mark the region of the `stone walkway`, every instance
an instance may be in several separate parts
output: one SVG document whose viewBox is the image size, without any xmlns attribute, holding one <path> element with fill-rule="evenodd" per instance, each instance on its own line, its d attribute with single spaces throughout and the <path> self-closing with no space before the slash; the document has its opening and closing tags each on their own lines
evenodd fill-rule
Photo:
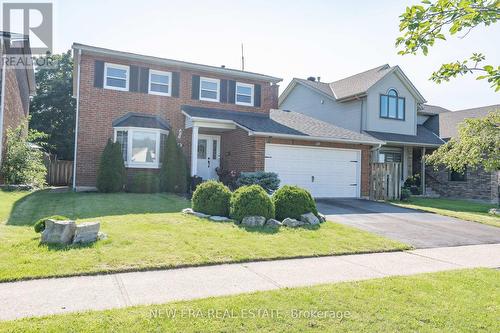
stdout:
<svg viewBox="0 0 500 333">
<path fill-rule="evenodd" d="M 0 283 L 0 320 L 10 320 L 19 318 L 88 310 L 99 310 L 147 304 L 156 304 L 175 301 L 277 289 L 287 287 L 309 286 L 319 284 L 358 280 L 477 267 L 500 268 L 500 244 L 423 249 L 401 252 L 338 256 L 231 264 L 201 267 L 77 277 L 32 280 L 18 282 Z"/>
</svg>

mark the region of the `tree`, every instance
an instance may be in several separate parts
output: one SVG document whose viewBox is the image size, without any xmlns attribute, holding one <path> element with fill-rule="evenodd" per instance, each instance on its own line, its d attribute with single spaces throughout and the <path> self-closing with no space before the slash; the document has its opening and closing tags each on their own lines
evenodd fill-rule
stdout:
<svg viewBox="0 0 500 333">
<path fill-rule="evenodd" d="M 175 193 L 187 193 L 187 178 L 188 176 L 186 159 L 180 146 L 177 144 L 174 132 L 170 131 L 168 135 L 164 151 L 162 152 L 164 159 L 162 164 L 160 177 L 161 181 L 161 190 L 163 191 Z"/>
<path fill-rule="evenodd" d="M 466 167 L 470 167 L 474 169 L 482 167 L 487 171 L 493 171 L 500 170 L 500 109 L 489 113 L 488 117 L 482 118 L 467 119 L 459 126 L 458 133 L 458 137 L 452 139 L 440 147 L 431 155 L 426 157 L 426 161 L 436 167 L 442 165 L 454 171 L 464 172 Z"/>
<path fill-rule="evenodd" d="M 44 58 L 50 57 L 52 66 L 41 66 L 36 69 L 35 77 L 36 79 L 36 94 L 33 98 L 30 104 L 30 111 L 31 117 L 30 124 L 30 128 L 46 133 L 47 137 L 48 149 L 51 153 L 55 154 L 61 159 L 72 160 L 74 152 L 74 134 L 76 102 L 72 95 L 72 80 L 73 60 L 69 51 L 59 55 L 48 55 Z"/>
<path fill-rule="evenodd" d="M 107 193 L 112 192 L 118 192 L 122 191 L 125 183 L 126 170 L 125 169 L 120 143 L 115 143 L 109 138 L 101 156 L 99 167 L 97 174 L 97 189 L 101 192 Z"/>
<path fill-rule="evenodd" d="M 415 54 L 420 51 L 427 56 L 429 48 L 433 46 L 436 40 L 446 40 L 444 29 L 448 28 L 449 35 L 453 36 L 460 32 L 465 31 L 461 38 L 465 37 L 476 27 L 483 24 L 487 26 L 497 22 L 500 18 L 500 0 L 437 0 L 433 2 L 424 0 L 421 5 L 407 7 L 405 12 L 401 15 L 399 29 L 404 34 L 396 39 L 396 46 L 403 48 L 398 53 L 402 55 L 409 54 Z M 500 91 L 500 65 L 483 64 L 487 57 L 480 53 L 473 53 L 469 59 L 443 64 L 438 70 L 432 73 L 431 80 L 437 83 L 447 81 L 460 75 L 478 73 L 477 79 L 487 79 L 495 91 Z"/>
</svg>

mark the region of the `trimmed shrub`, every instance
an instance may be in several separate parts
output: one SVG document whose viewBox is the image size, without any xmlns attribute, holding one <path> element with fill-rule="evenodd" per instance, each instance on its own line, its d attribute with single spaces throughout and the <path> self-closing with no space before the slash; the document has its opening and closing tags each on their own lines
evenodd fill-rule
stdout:
<svg viewBox="0 0 500 333">
<path fill-rule="evenodd" d="M 114 192 L 119 192 L 123 190 L 125 182 L 125 168 L 120 144 L 112 142 L 109 138 L 108 141 L 102 153 L 97 174 L 97 189 L 101 192 L 107 193 Z"/>
<path fill-rule="evenodd" d="M 411 190 L 405 187 L 404 186 L 401 190 L 401 194 L 400 199 L 402 201 L 408 201 L 411 196 L 412 193 Z"/>
<path fill-rule="evenodd" d="M 230 215 L 232 219 L 240 221 L 247 216 L 263 216 L 267 219 L 274 218 L 275 212 L 273 202 L 264 189 L 258 185 L 252 185 L 248 186 L 244 186 L 237 189 L 232 195 L 230 203 Z"/>
<path fill-rule="evenodd" d="M 44 231 L 45 229 L 45 222 L 48 220 L 54 220 L 61 221 L 70 220 L 67 217 L 58 215 L 54 215 L 54 216 L 45 217 L 37 221 L 34 225 L 34 230 L 36 233 L 40 233 Z"/>
<path fill-rule="evenodd" d="M 318 214 L 315 202 L 310 193 L 306 190 L 295 186 L 285 185 L 276 191 L 273 195 L 272 199 L 275 205 L 276 219 L 282 220 L 288 217 L 290 218 L 299 219 L 301 214 L 303 214 L 311 212 L 317 216 Z"/>
<path fill-rule="evenodd" d="M 279 186 L 280 181 L 276 173 L 270 172 L 256 171 L 258 172 L 245 172 L 241 173 L 235 184 L 239 187 L 249 185 L 260 185 L 266 192 L 270 194 L 277 190 Z"/>
<path fill-rule="evenodd" d="M 133 176 L 132 180 L 127 188 L 128 192 L 139 193 L 156 193 L 160 191 L 160 179 L 158 175 L 153 173 L 142 171 L 144 172 L 139 172 Z"/>
<path fill-rule="evenodd" d="M 160 175 L 161 189 L 163 191 L 175 193 L 186 193 L 188 188 L 188 168 L 185 156 L 180 146 L 178 145 L 173 131 L 170 131 L 168 135 L 164 150 L 161 152 L 164 157 L 162 164 Z"/>
<path fill-rule="evenodd" d="M 193 194 L 192 201 L 192 207 L 194 211 L 210 215 L 224 216 L 228 216 L 229 212 L 231 193 L 227 187 L 220 182 L 216 181 L 207 181 L 197 186 L 197 187 Z"/>
</svg>

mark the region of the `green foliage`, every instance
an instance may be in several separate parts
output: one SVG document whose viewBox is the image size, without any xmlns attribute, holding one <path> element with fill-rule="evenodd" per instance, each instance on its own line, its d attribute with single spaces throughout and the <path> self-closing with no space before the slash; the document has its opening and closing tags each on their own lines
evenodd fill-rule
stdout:
<svg viewBox="0 0 500 333">
<path fill-rule="evenodd" d="M 160 191 L 160 179 L 158 175 L 150 172 L 142 171 L 137 173 L 133 176 L 132 180 L 128 186 L 127 191 L 135 193 L 156 193 Z"/>
<path fill-rule="evenodd" d="M 439 166 L 444 166 L 454 171 L 463 172 L 469 167 L 475 169 L 482 167 L 488 171 L 493 171 L 500 170 L 500 110 L 492 111 L 486 118 L 479 118 L 467 119 L 459 125 L 458 133 L 458 137 L 452 139 L 438 149 L 431 155 L 426 157 L 426 162 L 435 166 L 436 170 Z"/>
<path fill-rule="evenodd" d="M 109 139 L 102 153 L 97 174 L 97 188 L 100 192 L 109 193 L 122 191 L 125 183 L 125 168 L 120 144 L 113 142 Z"/>
<path fill-rule="evenodd" d="M 27 184 L 36 187 L 43 187 L 46 183 L 45 179 L 47 170 L 44 164 L 43 155 L 42 151 L 29 146 L 30 141 L 44 136 L 42 134 L 32 130 L 27 130 L 27 122 L 24 122 L 15 129 L 8 129 L 7 132 L 5 146 L 5 155 L 1 165 L 0 171 L 6 184 Z"/>
<path fill-rule="evenodd" d="M 209 215 L 228 216 L 229 212 L 231 193 L 227 187 L 220 182 L 214 181 L 207 181 L 197 186 L 196 190 L 194 191 L 192 199 L 192 207 L 194 211 L 204 213 Z"/>
<path fill-rule="evenodd" d="M 56 154 L 59 159 L 72 160 L 74 151 L 74 132 L 76 101 L 72 96 L 73 62 L 70 50 L 65 53 L 45 56 L 40 58 L 45 60 L 50 59 L 51 66 L 45 66 L 37 67 L 35 75 L 36 81 L 36 93 L 33 97 L 30 103 L 30 128 L 46 133 L 47 137 L 44 141 L 48 143 L 48 149 L 52 154 Z"/>
<path fill-rule="evenodd" d="M 238 188 L 233 194 L 230 201 L 230 215 L 232 219 L 240 221 L 247 216 L 262 216 L 267 219 L 274 218 L 275 213 L 273 201 L 262 187 L 258 185 L 250 185 Z"/>
<path fill-rule="evenodd" d="M 59 215 L 55 215 L 53 216 L 45 217 L 38 220 L 34 225 L 34 230 L 36 233 L 40 233 L 44 231 L 45 229 L 45 222 L 48 220 L 52 220 L 61 221 L 70 220 L 67 217 Z"/>
<path fill-rule="evenodd" d="M 465 37 L 471 30 L 480 25 L 488 26 L 497 22 L 500 18 L 500 0 L 439 0 L 432 2 L 428 0 L 424 0 L 421 5 L 408 6 L 405 12 L 401 15 L 399 28 L 403 35 L 396 39 L 396 46 L 402 48 L 398 53 L 402 55 L 409 54 L 415 54 L 420 50 L 425 56 L 437 40 L 447 40 L 444 31 L 448 26 L 448 33 L 452 36 L 463 30 L 467 30 L 461 38 Z M 476 79 L 487 79 L 496 92 L 500 90 L 500 66 L 479 65 L 485 60 L 485 56 L 479 53 L 474 53 L 470 58 L 475 64 L 469 65 L 467 60 L 443 64 L 440 69 L 432 74 L 431 79 L 437 83 L 441 83 L 457 76 L 477 72 L 482 72 Z"/>
<path fill-rule="evenodd" d="M 163 161 L 160 175 L 161 185 L 161 190 L 163 191 L 175 193 L 186 193 L 188 188 L 188 170 L 186 158 L 181 148 L 177 143 L 173 130 L 168 135 L 164 151 L 162 153 L 164 157 L 164 161 Z"/>
<path fill-rule="evenodd" d="M 400 200 L 403 201 L 408 201 L 412 194 L 409 188 L 405 187 L 404 186 L 401 190 Z"/>
<path fill-rule="evenodd" d="M 310 193 L 306 190 L 295 186 L 285 185 L 276 191 L 273 195 L 272 199 L 274 203 L 275 207 L 276 219 L 282 220 L 288 217 L 292 218 L 299 219 L 301 214 L 312 212 L 313 214 L 318 215 L 318 214 L 315 202 Z"/>
<path fill-rule="evenodd" d="M 249 185 L 254 185 L 252 184 L 260 185 L 266 192 L 270 194 L 277 190 L 279 186 L 280 181 L 277 174 L 272 172 L 267 172 L 259 171 L 257 172 L 247 172 L 241 173 L 236 183 L 238 187 Z"/>
</svg>

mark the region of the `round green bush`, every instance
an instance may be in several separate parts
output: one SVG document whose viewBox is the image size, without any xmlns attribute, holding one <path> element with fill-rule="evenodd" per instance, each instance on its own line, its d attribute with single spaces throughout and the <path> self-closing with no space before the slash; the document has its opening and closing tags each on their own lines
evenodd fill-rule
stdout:
<svg viewBox="0 0 500 333">
<path fill-rule="evenodd" d="M 133 176 L 132 180 L 127 187 L 127 191 L 135 193 L 156 193 L 160 191 L 160 179 L 159 175 L 153 173 L 147 172 L 139 172 Z"/>
<path fill-rule="evenodd" d="M 262 216 L 267 219 L 274 218 L 275 212 L 273 202 L 264 189 L 258 185 L 251 185 L 247 186 L 243 186 L 237 189 L 232 195 L 230 203 L 230 215 L 232 219 L 240 221 L 247 216 Z"/>
<path fill-rule="evenodd" d="M 303 214 L 311 212 L 317 216 L 318 214 L 315 202 L 310 193 L 306 190 L 295 186 L 285 185 L 275 192 L 272 198 L 275 206 L 276 218 L 282 220 L 288 217 L 290 218 L 299 219 L 301 214 Z"/>
<path fill-rule="evenodd" d="M 69 220 L 67 217 L 58 215 L 54 215 L 54 216 L 45 217 L 37 221 L 34 225 L 34 230 L 36 233 L 40 233 L 44 231 L 45 229 L 45 224 L 46 220 L 56 220 L 60 221 Z"/>
<path fill-rule="evenodd" d="M 220 182 L 216 181 L 207 181 L 198 185 L 192 196 L 192 207 L 194 211 L 210 215 L 225 216 L 229 216 L 229 209 L 231 194 L 230 190 Z"/>
</svg>

